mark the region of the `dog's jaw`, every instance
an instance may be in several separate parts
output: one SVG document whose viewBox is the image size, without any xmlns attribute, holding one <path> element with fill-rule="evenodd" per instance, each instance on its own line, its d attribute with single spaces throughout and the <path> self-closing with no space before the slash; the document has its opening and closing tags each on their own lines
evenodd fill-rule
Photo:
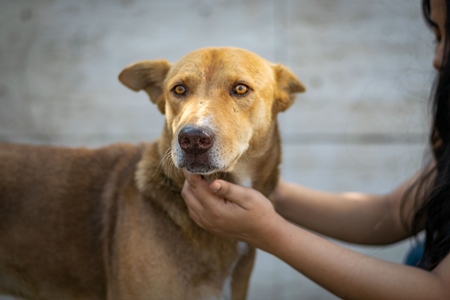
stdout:
<svg viewBox="0 0 450 300">
<path fill-rule="evenodd" d="M 220 154 L 220 150 L 217 148 L 212 149 L 206 153 L 200 154 L 192 154 L 188 155 L 184 153 L 178 143 L 175 144 L 172 149 L 173 162 L 176 168 L 180 169 L 184 169 L 188 172 L 193 174 L 206 175 L 211 175 L 217 173 L 228 173 L 233 172 L 238 157 L 232 160 L 229 164 L 225 164 Z"/>
</svg>

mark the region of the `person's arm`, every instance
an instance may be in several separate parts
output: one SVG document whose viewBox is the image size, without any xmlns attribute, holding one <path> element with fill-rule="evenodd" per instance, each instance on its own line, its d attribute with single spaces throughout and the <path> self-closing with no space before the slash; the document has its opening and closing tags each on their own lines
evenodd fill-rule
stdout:
<svg viewBox="0 0 450 300">
<path fill-rule="evenodd" d="M 406 215 L 413 209 L 414 201 L 411 197 L 404 199 L 404 194 L 417 178 L 418 174 L 388 194 L 382 195 L 372 195 L 360 193 L 331 193 L 314 190 L 280 180 L 276 189 L 271 195 L 276 211 L 285 218 L 299 225 L 328 236 L 352 243 L 377 245 L 393 243 L 408 237 L 411 233 L 404 227 L 405 222 L 410 223 L 412 215 Z M 414 195 L 414 192 L 409 194 Z"/>
<path fill-rule="evenodd" d="M 384 261 L 356 252 L 313 234 L 294 225 L 280 217 L 259 230 L 262 234 L 252 241 L 253 245 L 278 257 L 309 278 L 341 298 L 346 299 L 430 299 L 450 299 L 450 256 L 446 257 L 434 271 L 430 272 L 417 268 Z"/>
<path fill-rule="evenodd" d="M 189 175 L 189 182 L 184 183 L 183 194 L 191 216 L 200 226 L 212 232 L 226 237 L 245 241 L 278 257 L 317 283 L 341 298 L 354 299 L 450 299 L 450 257 L 446 257 L 431 273 L 417 268 L 387 262 L 364 255 L 341 246 L 318 236 L 291 223 L 276 213 L 270 201 L 255 190 L 235 185 L 219 180 L 214 181 L 209 185 L 197 175 Z"/>
</svg>

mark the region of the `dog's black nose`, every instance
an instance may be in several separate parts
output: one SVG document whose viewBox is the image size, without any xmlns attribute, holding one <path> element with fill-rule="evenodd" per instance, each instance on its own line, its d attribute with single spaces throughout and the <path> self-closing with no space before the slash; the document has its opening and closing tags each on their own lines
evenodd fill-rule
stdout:
<svg viewBox="0 0 450 300">
<path fill-rule="evenodd" d="M 214 133 L 210 129 L 205 127 L 191 126 L 187 126 L 183 127 L 179 133 L 178 137 L 178 141 L 181 148 L 186 152 L 190 154 L 202 154 L 212 147 L 214 143 Z"/>
</svg>

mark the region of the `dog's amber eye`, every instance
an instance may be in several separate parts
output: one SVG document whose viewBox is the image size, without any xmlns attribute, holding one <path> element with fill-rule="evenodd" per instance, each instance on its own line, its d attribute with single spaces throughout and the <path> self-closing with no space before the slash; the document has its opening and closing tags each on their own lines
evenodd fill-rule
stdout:
<svg viewBox="0 0 450 300">
<path fill-rule="evenodd" d="M 184 95 L 186 92 L 186 88 L 182 85 L 178 85 L 174 87 L 173 90 L 177 95 Z"/>
<path fill-rule="evenodd" d="M 243 95 L 247 93 L 248 91 L 248 87 L 246 85 L 242 84 L 240 84 L 236 85 L 233 89 L 233 92 L 238 95 Z"/>
</svg>

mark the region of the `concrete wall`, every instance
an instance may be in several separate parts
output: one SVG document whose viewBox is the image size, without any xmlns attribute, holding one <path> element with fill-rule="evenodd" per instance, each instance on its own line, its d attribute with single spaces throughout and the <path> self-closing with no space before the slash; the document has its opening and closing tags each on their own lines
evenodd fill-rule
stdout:
<svg viewBox="0 0 450 300">
<path fill-rule="evenodd" d="M 79 0 L 0 0 L 0 140 L 4 141 L 82 146 L 97 146 L 120 141 L 134 142 L 154 140 L 161 131 L 164 119 L 143 93 L 134 93 L 117 82 L 117 76 L 123 67 L 138 60 L 165 58 L 174 62 L 190 51 L 204 46 L 234 46 L 249 49 L 271 61 L 286 64 L 308 87 L 307 93 L 300 95 L 295 105 L 280 116 L 284 150 L 283 177 L 311 187 L 335 191 L 352 190 L 377 193 L 387 192 L 407 178 L 421 166 L 428 126 L 427 101 L 434 74 L 431 65 L 433 52 L 432 35 L 425 27 L 421 17 L 420 1 L 356 0 L 214 0 Z M 252 281 L 250 299 L 333 299 L 335 298 L 269 254 L 260 252 Z M 369 248 L 355 247 L 356 250 L 394 261 L 401 261 L 408 242 L 393 247 Z"/>
</svg>

